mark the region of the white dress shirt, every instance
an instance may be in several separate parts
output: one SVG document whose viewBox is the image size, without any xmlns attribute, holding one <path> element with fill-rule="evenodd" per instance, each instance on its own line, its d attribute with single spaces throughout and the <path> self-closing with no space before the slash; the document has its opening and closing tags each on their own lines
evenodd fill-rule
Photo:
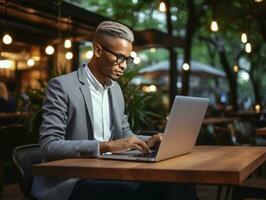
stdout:
<svg viewBox="0 0 266 200">
<path fill-rule="evenodd" d="M 106 86 L 102 86 L 92 73 L 89 68 L 88 65 L 84 67 L 89 85 L 90 89 L 93 111 L 93 121 L 94 139 L 100 141 L 109 141 L 111 136 L 111 126 L 112 126 L 111 122 L 110 104 L 108 92 L 108 89 L 113 86 L 113 81 L 110 79 L 108 79 Z"/>
</svg>

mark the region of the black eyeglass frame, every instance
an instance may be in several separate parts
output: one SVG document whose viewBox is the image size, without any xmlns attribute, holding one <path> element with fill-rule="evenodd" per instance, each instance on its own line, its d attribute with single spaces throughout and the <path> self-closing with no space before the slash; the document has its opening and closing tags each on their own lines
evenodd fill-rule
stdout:
<svg viewBox="0 0 266 200">
<path fill-rule="evenodd" d="M 112 54 L 115 56 L 116 56 L 116 64 L 121 64 L 126 61 L 127 66 L 128 65 L 132 63 L 134 59 L 132 56 L 127 57 L 121 54 L 117 53 L 114 52 L 100 44 L 100 45 L 102 48 L 103 49 Z"/>
</svg>

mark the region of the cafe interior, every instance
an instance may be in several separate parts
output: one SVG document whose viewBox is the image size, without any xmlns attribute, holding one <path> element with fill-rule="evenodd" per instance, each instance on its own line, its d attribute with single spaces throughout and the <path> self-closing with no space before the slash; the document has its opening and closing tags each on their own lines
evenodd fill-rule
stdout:
<svg viewBox="0 0 266 200">
<path fill-rule="evenodd" d="M 232 73 L 225 67 L 216 68 L 214 63 L 203 64 L 188 57 L 186 51 L 189 39 L 183 34 L 173 34 L 173 28 L 166 19 L 169 31 L 164 31 L 154 28 L 136 29 L 132 27 L 135 37 L 134 47 L 131 55 L 134 57 L 134 68 L 129 69 L 128 79 L 122 79 L 121 84 L 126 104 L 130 122 L 135 133 L 150 136 L 158 132 L 163 132 L 173 100 L 176 95 L 195 96 L 210 98 L 210 103 L 200 129 L 195 147 L 244 148 L 251 153 L 250 147 L 264 153 L 258 155 L 247 154 L 247 164 L 238 167 L 219 168 L 217 173 L 222 176 L 232 169 L 237 168 L 236 173 L 240 181 L 232 182 L 208 180 L 205 178 L 194 180 L 185 175 L 180 179 L 186 183 L 196 184 L 198 199 L 266 199 L 266 128 L 265 93 L 258 94 L 253 97 L 246 96 L 242 98 L 235 99 L 233 87 L 239 80 L 233 81 L 240 68 L 236 63 L 232 68 Z M 42 104 L 47 83 L 51 78 L 77 70 L 79 66 L 88 62 L 93 55 L 92 46 L 93 33 L 100 22 L 114 19 L 78 5 L 81 1 L 76 1 L 75 5 L 71 1 L 53 0 L 38 1 L 30 0 L 0 0 L 0 157 L 0 199 L 12 200 L 19 199 L 32 199 L 30 192 L 33 177 L 32 166 L 41 163 L 41 160 L 29 161 L 25 158 L 24 164 L 19 162 L 16 157 L 18 148 L 35 144 L 34 148 L 38 149 L 39 129 L 42 119 Z M 237 3 L 237 10 L 246 5 L 246 9 L 250 11 L 248 19 L 252 16 L 258 20 L 258 28 L 261 34 L 261 43 L 265 46 L 266 34 L 266 5 L 264 0 L 247 0 L 248 3 Z M 179 1 L 161 0 L 155 3 L 168 20 L 170 7 L 179 6 Z M 145 51 L 149 55 L 161 51 L 168 55 L 167 60 L 159 62 L 152 56 L 145 64 Z M 202 0 L 207 5 L 231 5 L 232 1 Z M 155 114 L 144 116 L 145 120 L 139 119 L 135 114 L 150 109 Z M 263 76 L 259 79 L 250 75 L 251 81 L 260 85 L 261 92 L 265 81 Z M 188 85 L 190 92 L 185 92 L 186 71 L 192 71 Z M 130 104 L 137 95 L 143 96 L 143 101 L 139 102 L 135 107 Z M 244 53 L 250 53 L 252 43 L 244 42 Z M 215 19 L 211 24 L 212 32 L 217 32 L 219 28 Z M 220 56 L 221 62 L 225 61 L 217 39 L 217 48 Z M 181 9 L 191 4 L 192 0 L 180 2 Z M 262 68 L 264 74 L 266 58 L 264 51 L 264 60 L 260 56 Z M 133 4 L 144 5 L 145 1 L 137 0 L 129 1 Z M 219 164 L 226 165 L 226 156 L 219 159 Z M 159 106 L 162 113 L 159 117 L 155 115 Z M 132 85 L 133 90 L 125 88 L 125 93 L 122 86 Z M 216 169 L 206 167 L 206 173 Z M 151 101 L 144 100 L 148 96 L 152 96 Z M 242 16 L 236 14 L 229 14 L 237 18 Z M 241 34 L 241 40 L 248 36 Z M 228 179 L 233 180 L 234 172 Z M 215 165 L 214 161 L 210 161 L 211 165 Z M 130 72 L 135 75 L 130 77 Z M 187 63 L 188 59 L 192 66 Z M 208 39 L 202 37 L 204 41 Z"/>
</svg>

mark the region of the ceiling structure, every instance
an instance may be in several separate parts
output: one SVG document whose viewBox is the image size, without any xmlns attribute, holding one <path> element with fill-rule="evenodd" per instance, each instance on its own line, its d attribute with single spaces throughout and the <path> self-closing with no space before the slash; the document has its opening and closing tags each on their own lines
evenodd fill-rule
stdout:
<svg viewBox="0 0 266 200">
<path fill-rule="evenodd" d="M 27 49 L 29 45 L 43 46 L 52 42 L 54 43 L 59 42 L 58 24 L 60 23 L 60 38 L 67 37 L 71 37 L 73 41 L 91 41 L 95 29 L 100 22 L 106 20 L 110 20 L 110 19 L 84 9 L 68 3 L 62 2 L 60 6 L 60 19 L 58 22 L 59 8 L 56 0 L 47 0 L 43 1 L 29 0 L 8 0 L 7 9 L 7 13 L 5 13 L 5 0 L 0 0 L 0 26 L 5 27 L 6 20 L 9 22 L 7 27 L 0 30 L 0 34 L 3 35 L 7 29 L 14 39 L 14 45 L 5 45 L 5 49 L 9 51 L 19 51 Z M 153 29 L 135 32 L 136 39 L 135 44 L 135 48 L 138 49 L 154 47 L 169 47 L 174 45 L 176 46 L 183 47 L 183 39 L 176 37 L 172 37 L 165 33 Z"/>
</svg>

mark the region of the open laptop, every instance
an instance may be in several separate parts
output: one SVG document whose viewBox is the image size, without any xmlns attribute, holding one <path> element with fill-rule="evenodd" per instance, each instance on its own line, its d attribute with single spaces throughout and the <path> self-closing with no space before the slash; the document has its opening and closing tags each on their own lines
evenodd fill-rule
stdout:
<svg viewBox="0 0 266 200">
<path fill-rule="evenodd" d="M 107 159 L 127 160 L 136 161 L 152 162 L 156 162 L 174 157 L 192 152 L 196 142 L 200 129 L 203 120 L 206 112 L 209 100 L 208 98 L 204 98 L 181 96 L 176 96 L 169 117 L 168 121 L 166 125 L 161 143 L 157 151 L 152 151 L 151 153 L 147 154 L 140 153 L 139 149 L 120 153 L 106 153 L 100 156 L 100 158 Z"/>
</svg>

